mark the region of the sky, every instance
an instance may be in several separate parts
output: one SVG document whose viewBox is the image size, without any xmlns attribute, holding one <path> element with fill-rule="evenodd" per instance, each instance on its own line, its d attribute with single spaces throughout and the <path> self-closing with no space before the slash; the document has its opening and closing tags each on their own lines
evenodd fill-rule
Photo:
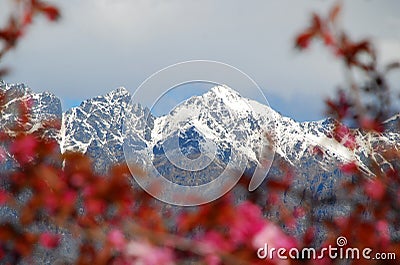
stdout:
<svg viewBox="0 0 400 265">
<path fill-rule="evenodd" d="M 61 98 L 64 109 L 78 105 L 82 100 L 104 94 L 122 85 L 133 93 L 145 79 L 162 68 L 179 62 L 198 59 L 219 61 L 234 66 L 249 75 L 263 90 L 271 106 L 282 114 L 300 121 L 324 118 L 324 99 L 332 95 L 337 87 L 344 82 L 344 73 L 342 65 L 320 45 L 316 44 L 307 52 L 299 52 L 294 49 L 294 38 L 299 31 L 308 25 L 311 12 L 315 11 L 326 14 L 335 1 L 311 0 L 201 0 L 47 0 L 61 7 L 62 19 L 56 23 L 49 23 L 43 18 L 37 19 L 17 48 L 3 58 L 2 65 L 11 67 L 12 73 L 4 78 L 9 83 L 21 82 L 26 83 L 36 92 L 49 91 Z M 340 23 L 355 38 L 370 37 L 376 45 L 382 64 L 390 59 L 400 59 L 400 0 L 353 0 L 344 2 L 344 12 Z M 7 6 L 11 1 L 0 0 L 0 21 L 4 21 L 7 16 Z M 400 73 L 390 79 L 393 87 L 400 88 Z"/>
</svg>

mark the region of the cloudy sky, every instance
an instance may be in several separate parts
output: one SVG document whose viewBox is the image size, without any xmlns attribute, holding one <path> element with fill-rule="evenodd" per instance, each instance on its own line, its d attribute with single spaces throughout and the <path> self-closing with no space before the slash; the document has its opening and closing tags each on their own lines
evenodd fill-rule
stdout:
<svg viewBox="0 0 400 265">
<path fill-rule="evenodd" d="M 293 37 L 307 25 L 312 11 L 326 12 L 335 1 L 309 0 L 251 0 L 247 1 L 229 0 L 51 0 L 59 6 L 62 12 L 62 18 L 58 23 L 50 24 L 43 19 L 37 20 L 17 49 L 6 56 L 2 64 L 12 67 L 13 72 L 5 78 L 7 82 L 25 82 L 36 92 L 49 91 L 62 98 L 64 109 L 77 104 L 82 100 L 106 93 L 122 85 L 132 92 L 151 74 L 171 64 L 194 59 L 204 59 L 220 61 L 237 67 L 252 77 L 264 91 L 272 107 L 285 115 L 301 120 L 313 120 L 323 117 L 323 99 L 331 94 L 337 85 L 343 83 L 343 68 L 319 45 L 314 45 L 312 50 L 302 53 L 293 50 Z M 355 37 L 370 37 L 375 41 L 382 62 L 400 57 L 400 0 L 353 0 L 345 2 L 341 24 Z M 391 78 L 394 86 L 399 87 L 400 79 L 398 74 Z M 0 21 L 4 20 L 6 13 L 4 7 L 0 13 Z M 8 5 L 9 1 L 1 0 L 0 5 Z"/>
</svg>

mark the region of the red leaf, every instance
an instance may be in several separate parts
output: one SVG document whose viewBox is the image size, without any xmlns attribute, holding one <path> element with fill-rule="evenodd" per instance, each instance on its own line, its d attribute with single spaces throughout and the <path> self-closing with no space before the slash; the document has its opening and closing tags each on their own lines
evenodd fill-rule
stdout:
<svg viewBox="0 0 400 265">
<path fill-rule="evenodd" d="M 16 23 L 16 18 L 12 17 L 11 17 L 9 21 L 7 27 L 6 25 L 5 29 L 0 30 L 0 39 L 3 39 L 8 47 L 14 47 L 16 44 L 18 40 L 22 35 L 22 29 L 19 27 L 17 21 Z"/>
<path fill-rule="evenodd" d="M 59 11 L 56 7 L 48 5 L 49 6 L 44 6 L 39 9 L 50 21 L 54 21 L 58 20 L 60 16 L 60 12 Z"/>
<path fill-rule="evenodd" d="M 296 45 L 296 47 L 300 49 L 304 49 L 308 47 L 311 40 L 314 36 L 315 35 L 315 31 L 314 31 L 309 30 L 302 33 L 297 36 L 295 41 Z"/>
<path fill-rule="evenodd" d="M 335 22 L 337 18 L 341 11 L 341 5 L 342 4 L 338 3 L 334 5 L 330 11 L 329 16 L 329 21 L 333 23 Z"/>
<path fill-rule="evenodd" d="M 31 4 L 33 9 L 45 15 L 50 21 L 54 21 L 58 19 L 60 17 L 60 13 L 57 7 L 48 4 L 40 1 L 41 0 L 32 0 Z"/>
<path fill-rule="evenodd" d="M 323 24 L 321 19 L 320 16 L 314 13 L 312 17 L 312 28 L 317 32 L 321 32 L 322 30 L 322 26 Z"/>
<path fill-rule="evenodd" d="M 329 31 L 324 31 L 323 36 L 324 41 L 325 45 L 330 46 L 334 44 L 334 42 L 335 44 L 334 39 L 332 35 Z"/>
<path fill-rule="evenodd" d="M 33 19 L 33 12 L 31 9 L 29 10 L 24 14 L 23 21 L 23 25 L 25 26 L 31 24 Z"/>
<path fill-rule="evenodd" d="M 330 114 L 332 114 L 340 120 L 341 120 L 347 116 L 351 104 L 348 100 L 346 95 L 345 95 L 344 91 L 340 90 L 338 92 L 339 101 L 333 101 L 329 99 L 325 101 L 328 107 L 328 111 L 326 111 Z"/>
</svg>

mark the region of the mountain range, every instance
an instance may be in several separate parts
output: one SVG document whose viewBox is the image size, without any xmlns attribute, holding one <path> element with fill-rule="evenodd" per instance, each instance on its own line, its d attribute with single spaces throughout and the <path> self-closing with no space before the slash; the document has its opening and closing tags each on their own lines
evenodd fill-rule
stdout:
<svg viewBox="0 0 400 265">
<path fill-rule="evenodd" d="M 400 116 L 396 115 L 384 123 L 386 129 L 384 133 L 371 133 L 356 129 L 352 130 L 355 148 L 351 149 L 338 142 L 333 135 L 333 129 L 339 123 L 331 118 L 318 121 L 300 122 L 283 116 L 268 106 L 243 97 L 232 89 L 224 85 L 216 86 L 200 96 L 191 97 L 174 108 L 169 114 L 159 117 L 154 117 L 149 109 L 138 104 L 131 104 L 131 95 L 125 88 L 118 88 L 105 95 L 86 100 L 78 106 L 62 112 L 60 99 L 50 93 L 35 93 L 24 84 L 10 84 L 0 81 L 0 90 L 5 96 L 5 105 L 0 111 L 0 127 L 2 131 L 11 134 L 18 119 L 18 107 L 20 103 L 29 99 L 31 103 L 31 120 L 25 129 L 32 132 L 38 132 L 45 137 L 57 139 L 61 152 L 74 151 L 86 154 L 93 159 L 94 170 L 103 174 L 114 164 L 125 162 L 125 153 L 129 150 L 129 157 L 140 165 L 145 166 L 151 163 L 161 175 L 175 183 L 183 185 L 199 185 L 209 182 L 225 168 L 233 157 L 238 157 L 245 162 L 244 173 L 250 176 L 263 162 L 265 145 L 273 149 L 275 154 L 267 153 L 267 159 L 272 163 L 266 179 L 282 179 L 282 163 L 288 164 L 292 169 L 295 176 L 292 185 L 305 196 L 320 201 L 327 201 L 313 209 L 319 217 L 345 214 L 349 212 L 349 204 L 341 200 L 341 180 L 352 177 L 343 174 L 339 168 L 344 163 L 355 162 L 361 169 L 372 177 L 370 161 L 375 161 L 383 171 L 390 167 L 399 167 L 399 161 L 387 161 L 375 150 L 386 146 L 400 150 Z M 181 169 L 188 165 L 172 163 L 170 158 L 176 162 L 197 159 L 208 148 L 215 150 L 215 156 L 207 166 L 197 171 Z M 10 153 L 4 152 L 0 161 L 0 172 L 4 173 L 18 166 Z M 294 207 L 303 203 L 301 198 L 292 194 L 285 194 L 283 198 L 286 204 Z M 8 143 L 0 143 L 0 148 L 7 151 Z M 54 126 L 43 126 L 44 122 L 52 120 Z M 299 233 L 305 232 L 299 226 Z M 199 167 L 204 162 L 199 160 Z M 178 159 L 183 155 L 186 159 Z"/>
<path fill-rule="evenodd" d="M 382 134 L 365 133 L 358 130 L 354 130 L 356 148 L 351 150 L 335 140 L 331 132 L 337 122 L 330 118 L 321 121 L 297 122 L 281 115 L 269 107 L 242 97 L 235 91 L 225 86 L 216 86 L 203 95 L 191 97 L 176 107 L 167 115 L 159 117 L 153 116 L 148 108 L 130 104 L 131 95 L 125 88 L 118 88 L 105 95 L 83 101 L 79 106 L 70 109 L 63 113 L 60 100 L 50 93 L 35 93 L 24 84 L 7 84 L 1 80 L 0 88 L 5 94 L 7 104 L 0 112 L 0 128 L 8 132 L 17 121 L 17 110 L 19 102 L 28 98 L 32 100 L 30 131 L 43 130 L 43 136 L 56 138 L 60 144 L 60 152 L 73 151 L 85 153 L 93 159 L 95 171 L 106 172 L 113 164 L 124 162 L 125 158 L 123 149 L 124 137 L 128 132 L 131 137 L 124 143 L 131 149 L 143 154 L 141 160 L 150 159 L 165 177 L 173 179 L 173 175 L 177 175 L 176 183 L 189 182 L 193 185 L 210 181 L 206 179 L 207 169 L 199 175 L 186 176 L 174 165 L 169 163 L 163 148 L 171 149 L 172 139 L 178 133 L 180 151 L 187 157 L 197 157 L 201 152 L 202 142 L 209 140 L 217 146 L 216 160 L 212 165 L 213 169 L 226 166 L 233 151 L 238 153 L 248 161 L 246 172 L 252 171 L 262 159 L 262 148 L 265 143 L 265 134 L 269 133 L 275 152 L 275 160 L 283 160 L 294 166 L 300 175 L 306 174 L 312 183 L 320 183 L 316 185 L 315 196 L 322 193 L 328 183 L 319 180 L 319 173 L 328 174 L 338 168 L 338 164 L 354 161 L 365 171 L 369 172 L 369 166 L 365 158 L 371 158 L 381 165 L 391 166 L 391 161 L 386 161 L 374 151 L 374 147 L 383 143 L 398 148 L 400 143 L 399 129 L 400 117 L 396 115 L 385 123 L 387 130 Z M 59 120 L 59 126 L 43 129 L 43 123 L 48 120 Z M 13 158 L 8 156 L 7 162 L 11 165 Z M 274 170 L 273 165 L 271 169 L 272 174 Z"/>
</svg>

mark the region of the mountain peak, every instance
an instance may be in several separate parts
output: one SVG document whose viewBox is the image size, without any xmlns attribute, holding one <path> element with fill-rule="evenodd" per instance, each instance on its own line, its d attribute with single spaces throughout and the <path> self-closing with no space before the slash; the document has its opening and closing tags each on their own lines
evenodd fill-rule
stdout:
<svg viewBox="0 0 400 265">
<path fill-rule="evenodd" d="M 122 87 L 119 87 L 102 96 L 96 98 L 104 98 L 110 101 L 115 101 L 113 100 L 119 101 L 119 99 L 122 99 L 123 101 L 127 101 L 124 99 L 129 98 L 129 100 L 131 96 L 129 92 L 126 88 Z"/>
<path fill-rule="evenodd" d="M 212 88 L 211 88 L 209 92 L 218 97 L 225 98 L 241 98 L 240 94 L 238 92 L 231 88 L 226 85 L 217 85 Z"/>
<path fill-rule="evenodd" d="M 121 96 L 130 95 L 129 91 L 124 87 L 119 87 L 115 89 L 105 95 L 106 96 L 123 95 Z"/>
<path fill-rule="evenodd" d="M 8 94 L 12 97 L 20 97 L 24 95 L 31 94 L 33 94 L 32 90 L 26 85 L 23 83 L 17 83 L 13 84 L 11 83 L 7 83 L 3 80 L 0 80 L 0 90 Z"/>
<path fill-rule="evenodd" d="M 217 85 L 209 90 L 207 93 L 203 94 L 200 98 L 205 101 L 209 100 L 213 101 L 216 100 L 224 105 L 230 109 L 235 112 L 241 113 L 246 112 L 251 112 L 252 108 L 249 104 L 248 100 L 242 97 L 238 92 L 231 88 L 226 85 Z"/>
</svg>

